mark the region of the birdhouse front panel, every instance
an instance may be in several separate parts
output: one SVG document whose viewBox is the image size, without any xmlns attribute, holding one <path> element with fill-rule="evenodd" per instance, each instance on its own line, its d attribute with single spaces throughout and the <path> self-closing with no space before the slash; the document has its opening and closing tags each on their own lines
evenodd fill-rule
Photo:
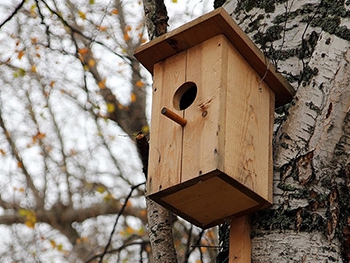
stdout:
<svg viewBox="0 0 350 263">
<path fill-rule="evenodd" d="M 218 163 L 218 158 L 213 158 L 218 153 L 213 151 L 218 148 L 218 136 L 211 137 L 218 132 L 221 88 L 222 59 L 223 46 L 216 46 L 221 43 L 222 35 L 197 46 L 171 57 L 166 60 L 155 65 L 155 74 L 153 88 L 153 94 L 150 153 L 151 158 L 149 164 L 148 195 L 193 178 L 201 174 L 207 173 L 217 169 Z M 173 111 L 187 120 L 187 125 L 183 127 L 161 115 L 161 110 L 165 107 Z M 216 69 L 215 78 L 212 72 L 208 72 L 209 78 L 202 80 L 201 65 L 196 63 L 214 64 Z M 211 87 L 216 88 L 203 89 L 202 81 Z M 207 116 L 209 104 L 211 107 L 210 116 Z M 205 51 L 211 54 L 206 56 Z"/>
<path fill-rule="evenodd" d="M 152 119 L 151 126 L 153 130 L 150 136 L 152 141 L 150 145 L 150 151 L 149 155 L 152 156 L 149 160 L 149 175 L 147 185 L 147 194 L 149 195 L 181 183 L 181 164 L 182 154 L 183 128 L 175 122 L 170 121 L 161 115 L 161 110 L 164 106 L 171 107 L 172 110 L 182 116 L 183 112 L 173 107 L 174 94 L 177 88 L 181 86 L 185 82 L 186 62 L 186 52 L 182 52 L 170 58 L 163 62 L 156 64 L 154 68 L 156 75 L 153 81 L 152 114 Z"/>
<path fill-rule="evenodd" d="M 232 19 L 224 9 L 218 9 L 154 40 L 140 48 L 135 55 L 153 75 L 153 93 L 147 189 L 147 196 L 198 226 L 208 228 L 237 216 L 254 212 L 272 203 L 272 135 L 275 103 L 280 106 L 291 100 L 294 91 L 281 75 L 277 74 L 272 66 L 258 49 Z"/>
<path fill-rule="evenodd" d="M 196 98 L 190 106 L 184 110 L 184 117 L 187 121 L 187 125 L 184 128 L 184 133 L 182 149 L 182 173 L 181 180 L 184 182 L 194 178 L 217 170 L 220 158 L 219 148 L 224 138 L 224 130 L 220 128 L 224 120 L 221 111 L 221 107 L 224 102 L 225 90 L 226 89 L 223 76 L 225 75 L 225 63 L 224 59 L 227 54 L 227 42 L 224 36 L 219 35 L 187 50 L 187 57 L 186 80 L 195 83 L 197 90 Z"/>
</svg>

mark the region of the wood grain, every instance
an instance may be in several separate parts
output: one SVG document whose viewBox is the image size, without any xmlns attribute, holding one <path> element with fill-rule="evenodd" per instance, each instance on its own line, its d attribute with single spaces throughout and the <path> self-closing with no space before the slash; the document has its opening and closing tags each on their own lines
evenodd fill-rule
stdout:
<svg viewBox="0 0 350 263">
<path fill-rule="evenodd" d="M 276 106 L 280 106 L 292 100 L 295 91 L 289 83 L 284 79 L 282 75 L 277 72 L 274 66 L 263 54 L 259 49 L 235 22 L 223 8 L 219 8 L 190 22 L 139 47 L 135 52 L 135 57 L 145 66 L 147 70 L 153 74 L 153 66 L 157 63 L 207 40 L 219 34 L 223 34 L 253 68 L 258 74 L 270 87 L 276 95 Z"/>
<path fill-rule="evenodd" d="M 186 219 L 195 220 L 196 224 L 204 228 L 210 226 L 219 219 L 227 221 L 234 215 L 242 211 L 259 205 L 259 203 L 252 198 L 245 195 L 237 189 L 218 177 L 213 177 L 207 180 L 199 181 L 197 183 L 190 187 L 185 188 L 163 197 L 162 201 L 174 207 L 184 215 Z M 234 204 L 228 208 L 229 204 Z M 216 191 L 220 188 L 220 192 Z"/>
<path fill-rule="evenodd" d="M 224 35 L 218 35 L 155 65 L 155 87 L 152 112 L 149 175 L 148 196 L 200 227 L 205 228 L 242 214 L 246 214 L 270 205 L 272 201 L 272 134 L 274 99 L 274 94 L 260 78 L 251 66 L 231 44 Z M 175 108 L 174 98 L 179 88 L 190 82 L 197 86 L 197 96 L 191 105 L 183 111 Z M 187 120 L 186 126 L 182 127 L 173 121 L 160 115 L 160 109 L 165 106 Z"/>
<path fill-rule="evenodd" d="M 242 216 L 231 221 L 230 230 L 230 240 L 229 259 L 229 263 L 251 263 L 251 239 L 250 235 L 251 231 L 251 228 L 249 220 L 249 216 Z"/>
<path fill-rule="evenodd" d="M 152 115 L 150 131 L 150 154 L 148 175 L 148 194 L 150 194 L 180 183 L 181 171 L 183 128 L 176 123 L 168 119 L 161 114 L 161 109 L 166 106 L 179 115 L 183 117 L 183 112 L 176 110 L 173 106 L 173 95 L 176 89 L 185 81 L 186 57 L 186 52 L 183 52 L 155 65 L 155 72 L 157 73 L 154 78 L 153 92 Z"/>
<path fill-rule="evenodd" d="M 201 39 L 203 32 L 208 25 L 206 20 L 201 24 L 194 24 L 199 30 L 188 36 L 187 27 L 186 34 L 177 34 L 177 43 L 169 44 L 174 45 L 188 41 L 187 49 L 177 52 L 154 65 L 154 83 L 151 128 L 150 155 L 148 175 L 147 192 L 149 197 L 200 227 L 206 228 L 242 215 L 248 214 L 272 204 L 272 135 L 275 101 L 275 93 L 261 77 L 256 69 L 238 49 L 232 39 L 209 26 L 208 34 L 218 34 L 208 39 L 204 38 L 203 42 L 196 42 L 197 37 Z M 187 122 L 182 125 L 162 115 L 161 110 L 165 107 L 178 119 Z M 186 98 L 186 91 L 195 86 L 195 90 L 185 107 L 180 107 L 179 102 Z M 164 48 L 166 53 L 166 46 L 152 45 L 151 51 L 155 48 Z M 223 16 L 218 12 L 216 19 Z"/>
<path fill-rule="evenodd" d="M 228 85 L 225 104 L 226 116 L 225 124 L 224 128 L 226 132 L 225 145 L 225 151 L 224 172 L 231 175 L 238 181 L 272 203 L 272 193 L 270 183 L 270 178 L 272 175 L 272 162 L 271 158 L 272 144 L 271 138 L 272 134 L 271 123 L 271 100 L 273 103 L 274 94 L 265 83 L 261 81 L 258 75 L 234 47 L 231 45 L 228 54 L 228 66 L 227 81 Z"/>
<path fill-rule="evenodd" d="M 184 129 L 183 152 L 182 175 L 182 181 L 186 181 L 195 177 L 218 169 L 218 160 L 221 158 L 219 148 L 219 140 L 224 138 L 219 133 L 220 121 L 222 110 L 220 106 L 223 102 L 221 96 L 225 89 L 222 84 L 224 74 L 223 67 L 223 60 L 225 51 L 227 48 L 227 42 L 225 46 L 224 37 L 221 34 L 192 48 L 187 51 L 187 61 L 186 80 L 196 83 L 198 88 L 197 96 L 192 106 L 185 110 L 185 117 L 188 121 L 188 126 Z"/>
</svg>

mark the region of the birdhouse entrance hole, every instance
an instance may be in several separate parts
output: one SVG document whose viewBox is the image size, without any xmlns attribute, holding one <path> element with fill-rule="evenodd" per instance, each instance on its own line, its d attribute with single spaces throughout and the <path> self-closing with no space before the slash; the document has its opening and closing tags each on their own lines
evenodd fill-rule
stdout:
<svg viewBox="0 0 350 263">
<path fill-rule="evenodd" d="M 188 108 L 194 101 L 196 97 L 197 93 L 197 87 L 195 83 L 193 82 L 186 82 L 180 86 L 175 92 L 173 102 L 175 109 L 180 110 L 184 110 Z"/>
</svg>

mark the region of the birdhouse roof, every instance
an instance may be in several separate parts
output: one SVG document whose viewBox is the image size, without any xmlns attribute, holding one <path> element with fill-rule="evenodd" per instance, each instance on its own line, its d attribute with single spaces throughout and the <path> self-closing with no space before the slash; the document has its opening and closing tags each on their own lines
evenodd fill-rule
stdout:
<svg viewBox="0 0 350 263">
<path fill-rule="evenodd" d="M 138 59 L 151 74 L 153 74 L 153 65 L 176 54 L 203 42 L 215 36 L 222 34 L 226 37 L 274 92 L 276 96 L 276 106 L 281 106 L 291 101 L 295 92 L 293 88 L 285 79 L 281 74 L 277 73 L 274 66 L 264 55 L 260 50 L 234 21 L 223 8 L 219 8 L 194 20 L 143 45 L 136 49 L 134 56 Z"/>
</svg>

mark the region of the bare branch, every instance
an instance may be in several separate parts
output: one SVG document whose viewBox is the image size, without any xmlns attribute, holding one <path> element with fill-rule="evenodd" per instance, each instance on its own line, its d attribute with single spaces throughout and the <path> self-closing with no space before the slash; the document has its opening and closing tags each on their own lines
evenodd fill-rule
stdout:
<svg viewBox="0 0 350 263">
<path fill-rule="evenodd" d="M 101 258 L 102 256 L 107 254 L 118 253 L 124 249 L 128 247 L 138 245 L 142 248 L 148 244 L 150 243 L 147 241 L 139 241 L 137 242 L 125 243 L 119 247 L 118 248 L 109 250 L 105 253 L 104 254 L 102 253 L 95 255 L 87 260 L 86 263 L 92 262 L 97 259 Z"/>
<path fill-rule="evenodd" d="M 102 215 L 115 214 L 117 211 L 120 218 L 121 215 L 129 216 L 133 216 L 145 221 L 145 215 L 141 211 L 141 209 L 138 209 L 126 207 L 127 199 L 122 206 L 120 200 L 115 199 L 106 202 L 94 204 L 84 208 L 76 208 L 68 207 L 60 203 L 57 203 L 48 210 L 36 210 L 36 216 L 37 222 L 46 223 L 59 230 L 63 227 L 68 226 L 74 222 L 83 222 L 87 219 L 96 217 Z M 0 224 L 7 225 L 11 225 L 18 222 L 24 223 L 26 219 L 15 210 L 20 208 L 14 204 L 6 203 L 7 207 L 13 206 L 13 210 L 8 210 L 6 214 L 0 216 Z M 145 183 L 140 183 L 139 185 L 133 186 L 132 191 L 144 184 Z M 54 217 L 56 219 L 53 221 Z"/>
<path fill-rule="evenodd" d="M 197 248 L 201 251 L 201 247 L 204 247 L 200 245 L 201 240 L 203 235 L 205 231 L 206 230 L 201 230 L 201 231 L 198 235 L 198 237 L 194 245 L 191 246 L 191 250 L 189 246 L 188 247 L 186 252 L 186 256 L 185 261 L 187 263 L 189 259 L 189 258 L 193 251 Z M 191 241 L 191 239 L 189 236 L 188 243 L 187 245 L 189 245 Z M 191 225 L 190 231 L 192 231 L 192 227 Z"/>
<path fill-rule="evenodd" d="M 0 28 L 12 19 L 22 7 L 24 5 L 25 1 L 26 0 L 21 0 L 23 1 L 19 4 L 8 18 L 0 24 Z"/>
<path fill-rule="evenodd" d="M 112 231 L 111 231 L 109 239 L 101 256 L 100 257 L 99 263 L 102 263 L 103 261 L 103 259 L 106 254 L 111 243 L 112 238 L 116 228 L 116 226 L 120 217 L 123 213 L 127 204 L 129 199 L 130 199 L 132 194 L 134 190 L 140 186 L 145 184 L 145 182 L 141 183 L 132 187 L 128 195 L 125 200 L 125 201 L 118 214 L 113 227 Z"/>
<path fill-rule="evenodd" d="M 148 30 L 148 34 L 150 39 L 153 39 L 167 32 L 168 20 L 167 12 L 166 7 L 163 0 L 143 0 L 144 8 L 146 19 L 145 23 Z"/>
<path fill-rule="evenodd" d="M 100 88 L 100 93 L 106 104 L 110 106 L 113 110 L 108 112 L 108 119 L 114 121 L 131 137 L 135 136 L 140 131 L 147 126 L 147 122 L 145 114 L 146 98 L 146 92 L 139 86 L 142 82 L 140 72 L 140 63 L 132 56 L 136 45 L 129 39 L 126 43 L 128 48 L 126 48 L 127 54 L 126 56 L 117 55 L 123 58 L 130 66 L 132 70 L 131 82 L 133 95 L 136 98 L 130 104 L 124 107 L 118 100 L 110 88 L 106 85 L 105 80 L 101 75 L 96 65 L 89 64 L 89 61 L 95 61 L 94 55 L 90 47 L 93 42 L 105 46 L 101 43 L 90 38 L 81 33 L 74 35 L 72 33 L 72 39 L 76 48 L 76 57 L 80 58 L 83 70 L 88 69 L 96 81 Z M 122 7 L 122 5 L 117 3 L 117 8 L 118 6 L 121 30 L 123 31 L 126 24 Z M 78 25 L 69 25 L 60 15 L 60 20 L 72 30 L 72 32 L 80 32 Z M 79 53 L 79 47 L 77 42 L 78 38 L 85 46 L 83 54 Z M 114 51 L 113 54 L 117 54 Z"/>
<path fill-rule="evenodd" d="M 42 199 L 38 190 L 35 186 L 33 181 L 28 171 L 25 166 L 18 150 L 10 134 L 5 125 L 4 121 L 2 117 L 1 110 L 0 112 L 0 127 L 2 128 L 8 143 L 9 143 L 11 150 L 12 153 L 16 160 L 18 164 L 18 166 L 22 171 L 26 179 L 29 188 L 32 192 L 34 196 L 37 205 L 39 205 L 42 201 Z"/>
<path fill-rule="evenodd" d="M 107 49 L 107 50 L 111 52 L 115 55 L 122 59 L 127 63 L 130 65 L 130 61 L 129 63 L 130 58 L 121 55 L 115 52 L 110 48 L 108 47 L 103 43 L 99 41 L 94 40 L 94 39 L 87 36 L 85 34 L 75 27 L 74 27 L 67 22 L 59 13 L 54 10 L 43 0 L 41 0 L 49 10 L 51 12 L 57 16 L 62 23 L 72 31 L 72 33 L 79 35 L 87 40 L 91 43 L 95 43 L 100 45 Z"/>
</svg>

